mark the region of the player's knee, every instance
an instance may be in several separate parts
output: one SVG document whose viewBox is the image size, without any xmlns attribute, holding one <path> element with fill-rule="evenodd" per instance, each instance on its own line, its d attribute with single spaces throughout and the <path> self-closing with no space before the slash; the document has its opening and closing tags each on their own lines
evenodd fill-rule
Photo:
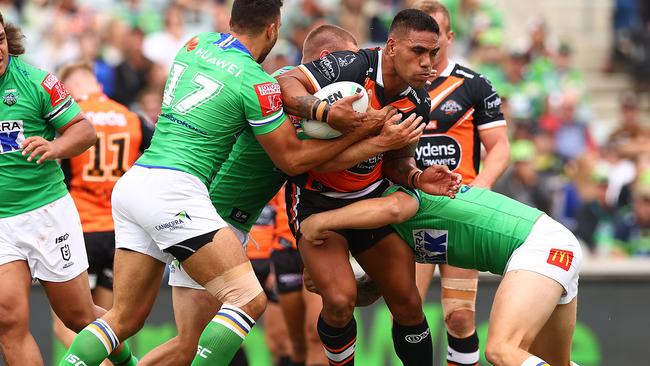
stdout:
<svg viewBox="0 0 650 366">
<path fill-rule="evenodd" d="M 226 271 L 221 275 L 217 277 L 205 284 L 206 290 L 224 304 L 227 304 L 241 309 L 248 315 L 255 320 L 259 319 L 266 309 L 267 299 L 260 284 L 257 279 L 253 270 L 251 263 L 247 261 Z"/>
<path fill-rule="evenodd" d="M 454 336 L 458 338 L 465 338 L 469 336 L 473 333 L 475 326 L 475 315 L 474 311 L 467 309 L 455 309 L 448 314 L 445 319 L 445 323 L 448 331 Z"/>
<path fill-rule="evenodd" d="M 11 338 L 12 334 L 24 332 L 28 332 L 29 322 L 29 312 L 27 306 L 12 306 L 3 302 L 0 305 L 0 339 L 4 342 L 6 337 Z"/>
<path fill-rule="evenodd" d="M 340 292 L 332 291 L 323 296 L 323 315 L 331 325 L 339 326 L 344 326 L 352 317 L 356 299 L 356 295 L 353 291 L 349 293 L 342 291 Z"/>
<path fill-rule="evenodd" d="M 59 314 L 57 314 L 65 326 L 76 333 L 78 333 L 82 330 L 88 325 L 97 319 L 94 309 L 77 309 L 69 308 Z"/>
<path fill-rule="evenodd" d="M 497 365 L 503 365 L 506 361 L 510 355 L 512 355 L 516 347 L 504 341 L 494 341 L 488 340 L 485 350 L 485 355 L 486 359 L 490 364 Z"/>
<path fill-rule="evenodd" d="M 413 291 L 403 293 L 396 302 L 394 299 L 390 309 L 395 321 L 400 324 L 412 324 L 421 322 L 424 317 L 422 310 L 422 299 L 414 286 Z"/>
</svg>

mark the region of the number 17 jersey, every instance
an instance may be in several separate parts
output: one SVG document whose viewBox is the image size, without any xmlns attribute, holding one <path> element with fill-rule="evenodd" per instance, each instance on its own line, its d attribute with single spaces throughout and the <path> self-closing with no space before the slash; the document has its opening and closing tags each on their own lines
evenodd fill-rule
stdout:
<svg viewBox="0 0 650 366">
<path fill-rule="evenodd" d="M 194 175 L 207 185 L 226 159 L 239 135 L 248 125 L 256 135 L 269 133 L 285 121 L 279 83 L 263 70 L 243 44 L 232 35 L 211 32 L 200 34 L 190 40 L 177 54 L 169 74 L 163 98 L 161 114 L 158 120 L 150 148 L 146 150 L 136 164 L 141 166 L 179 170 Z"/>
</svg>

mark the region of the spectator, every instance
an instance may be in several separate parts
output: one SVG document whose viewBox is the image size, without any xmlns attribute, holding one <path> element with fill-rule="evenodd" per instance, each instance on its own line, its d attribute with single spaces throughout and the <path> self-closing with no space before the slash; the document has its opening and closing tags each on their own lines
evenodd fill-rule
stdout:
<svg viewBox="0 0 650 366">
<path fill-rule="evenodd" d="M 152 124 L 156 123 L 161 111 L 162 99 L 162 95 L 163 91 L 161 89 L 151 88 L 146 88 L 139 93 L 137 100 L 136 110 L 140 113 L 139 114 L 145 118 L 145 120 Z"/>
<path fill-rule="evenodd" d="M 124 53 L 124 60 L 117 67 L 115 73 L 115 83 L 120 86 L 115 90 L 114 99 L 120 103 L 129 106 L 133 104 L 137 95 L 147 86 L 147 78 L 154 66 L 152 61 L 145 56 L 143 52 L 144 32 L 138 28 L 133 28 L 130 32 L 129 36 L 125 38 Z"/>
<path fill-rule="evenodd" d="M 107 96 L 112 97 L 115 91 L 115 69 L 102 58 L 100 53 L 101 41 L 96 33 L 86 32 L 80 35 L 79 42 L 80 60 L 90 64 L 93 66 L 96 78 L 102 86 L 102 90 Z"/>
<path fill-rule="evenodd" d="M 182 9 L 177 6 L 172 4 L 167 9 L 165 13 L 164 29 L 162 31 L 150 34 L 145 37 L 143 47 L 143 51 L 146 56 L 153 61 L 164 66 L 166 71 L 170 69 L 175 56 L 178 50 L 182 47 L 189 37 L 185 30 Z"/>
<path fill-rule="evenodd" d="M 615 222 L 615 228 L 614 235 L 620 247 L 627 253 L 633 255 L 637 255 L 650 256 L 650 170 L 646 170 L 640 174 L 633 191 L 633 199 L 631 209 L 624 210 L 618 216 Z"/>
<path fill-rule="evenodd" d="M 640 117 L 641 113 L 637 96 L 632 92 L 627 92 L 622 95 L 620 99 L 620 125 L 609 135 L 609 140 L 621 155 L 628 158 L 633 159 L 643 153 L 650 153 L 650 129 L 642 125 Z"/>
<path fill-rule="evenodd" d="M 535 146 L 530 140 L 516 140 L 511 145 L 511 159 L 513 164 L 504 174 L 494 186 L 494 191 L 505 195 L 526 204 L 537 208 L 549 214 L 551 210 L 551 192 L 547 190 L 534 167 L 534 161 L 536 154 Z"/>
<path fill-rule="evenodd" d="M 574 159 L 589 150 L 594 150 L 596 146 L 585 122 L 578 119 L 576 112 L 578 101 L 578 96 L 574 93 L 567 92 L 562 96 L 560 104 L 559 110 L 548 116 L 542 124 L 543 128 L 555 133 L 555 145 L 556 153 L 566 161 Z"/>
</svg>

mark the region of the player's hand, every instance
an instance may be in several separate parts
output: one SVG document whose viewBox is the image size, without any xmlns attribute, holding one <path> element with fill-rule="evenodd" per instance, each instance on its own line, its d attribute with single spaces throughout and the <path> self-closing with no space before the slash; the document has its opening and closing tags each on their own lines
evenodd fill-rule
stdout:
<svg viewBox="0 0 650 366">
<path fill-rule="evenodd" d="M 313 293 L 320 294 L 318 290 L 310 276 L 306 269 L 303 269 L 303 283 L 306 289 L 311 292 Z"/>
<path fill-rule="evenodd" d="M 441 196 L 447 196 L 454 199 L 461 185 L 462 178 L 460 174 L 451 172 L 446 166 L 440 165 L 432 165 L 423 171 L 417 178 L 415 183 L 415 187 L 429 194 Z"/>
<path fill-rule="evenodd" d="M 375 138 L 384 151 L 397 150 L 412 144 L 417 143 L 426 125 L 421 123 L 422 121 L 422 117 L 416 117 L 416 113 L 412 113 L 407 119 L 400 123 L 402 115 L 398 113 L 389 119 L 385 124 L 380 134 Z"/>
<path fill-rule="evenodd" d="M 40 156 L 35 163 L 40 164 L 47 160 L 54 160 L 59 158 L 60 150 L 57 145 L 52 141 L 47 140 L 39 136 L 33 136 L 26 139 L 22 142 L 21 147 L 23 149 L 22 156 L 28 155 L 27 160 L 31 162 L 34 159 Z"/>
<path fill-rule="evenodd" d="M 310 216 L 306 219 L 300 224 L 300 231 L 303 237 L 309 244 L 316 245 L 322 245 L 328 237 L 328 231 L 324 229 L 318 214 L 315 214 Z"/>
<path fill-rule="evenodd" d="M 383 128 L 388 121 L 390 121 L 398 114 L 398 110 L 391 106 L 385 106 L 378 110 L 369 105 L 367 110 L 365 119 L 363 124 L 360 129 L 364 135 L 373 134 L 379 133 Z"/>
<path fill-rule="evenodd" d="M 333 128 L 345 134 L 350 132 L 362 126 L 366 117 L 366 113 L 357 112 L 352 108 L 352 103 L 362 98 L 362 94 L 358 93 L 353 95 L 343 98 L 330 105 L 330 109 L 327 118 L 327 123 Z"/>
</svg>

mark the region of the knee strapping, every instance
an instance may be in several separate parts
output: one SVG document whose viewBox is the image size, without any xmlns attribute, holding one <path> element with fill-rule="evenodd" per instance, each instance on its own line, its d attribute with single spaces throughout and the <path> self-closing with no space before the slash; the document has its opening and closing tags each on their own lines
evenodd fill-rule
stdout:
<svg viewBox="0 0 650 366">
<path fill-rule="evenodd" d="M 264 291 L 263 290 L 255 275 L 251 264 L 248 261 L 230 269 L 212 280 L 205 285 L 206 290 L 223 303 L 230 304 L 237 307 L 243 307 Z"/>
<path fill-rule="evenodd" d="M 477 291 L 478 279 L 443 278 L 441 279 L 442 295 L 442 300 L 441 301 L 445 318 L 446 318 L 453 312 L 457 310 L 468 310 L 474 312 L 475 308 L 476 295 Z"/>
</svg>

